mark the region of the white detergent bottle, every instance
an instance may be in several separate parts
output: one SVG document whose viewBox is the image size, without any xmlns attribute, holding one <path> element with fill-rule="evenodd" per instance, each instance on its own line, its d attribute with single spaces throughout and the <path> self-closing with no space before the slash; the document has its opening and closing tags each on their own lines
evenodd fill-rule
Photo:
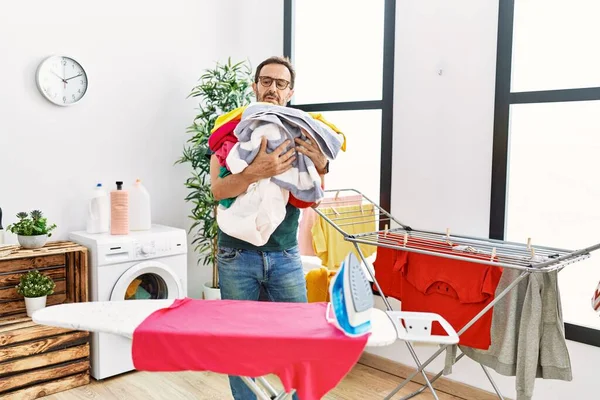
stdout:
<svg viewBox="0 0 600 400">
<path fill-rule="evenodd" d="M 110 203 L 109 196 L 105 189 L 103 188 L 101 183 L 98 183 L 88 204 L 86 224 L 86 231 L 89 233 L 101 233 L 108 232 L 109 228 L 110 214 Z"/>
<path fill-rule="evenodd" d="M 129 208 L 130 230 L 134 231 L 147 230 L 151 229 L 151 210 L 150 197 L 149 193 L 142 184 L 140 179 L 137 179 L 135 183 L 129 191 Z"/>
</svg>

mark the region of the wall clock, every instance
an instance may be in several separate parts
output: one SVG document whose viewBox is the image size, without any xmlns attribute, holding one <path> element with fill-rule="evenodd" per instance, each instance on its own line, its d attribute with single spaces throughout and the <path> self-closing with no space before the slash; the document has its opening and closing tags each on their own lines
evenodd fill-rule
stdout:
<svg viewBox="0 0 600 400">
<path fill-rule="evenodd" d="M 64 56 L 50 56 L 42 61 L 38 67 L 36 74 L 36 82 L 39 90 L 46 99 L 55 104 L 61 106 L 67 106 L 75 104 L 80 101 L 87 92 L 88 84 L 88 80 L 86 72 L 80 64 L 72 58 Z"/>
</svg>

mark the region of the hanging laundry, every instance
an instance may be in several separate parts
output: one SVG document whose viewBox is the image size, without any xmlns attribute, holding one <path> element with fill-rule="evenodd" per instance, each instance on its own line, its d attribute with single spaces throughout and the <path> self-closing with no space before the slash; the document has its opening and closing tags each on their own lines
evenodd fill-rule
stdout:
<svg viewBox="0 0 600 400">
<path fill-rule="evenodd" d="M 491 344 L 488 350 L 480 350 L 465 346 L 459 346 L 462 352 L 470 358 L 506 376 L 516 376 L 516 386 L 517 400 L 531 400 L 536 378 L 572 381 L 572 371 L 568 349 L 566 344 L 559 289 L 557 279 L 557 271 L 546 273 L 531 273 L 494 305 L 493 312 L 491 334 Z M 497 296 L 505 289 L 520 275 L 522 271 L 506 268 L 496 289 Z"/>
<path fill-rule="evenodd" d="M 412 311 L 437 313 L 447 320 L 451 325 L 458 332 L 488 304 L 495 298 L 495 292 L 502 273 L 502 268 L 489 265 L 408 251 L 397 250 L 394 269 L 400 272 L 402 311 Z M 459 344 L 481 349 L 488 349 L 491 342 L 490 334 L 492 317 L 492 309 L 487 312 L 459 337 Z M 452 254 L 454 251 L 451 243 L 412 238 L 408 238 L 407 246 L 427 251 Z M 460 256 L 489 260 L 491 256 L 483 254 L 472 254 L 464 252 Z M 431 334 L 445 335 L 442 326 L 433 325 Z M 398 277 L 393 273 L 392 282 L 397 285 Z"/>
<path fill-rule="evenodd" d="M 320 258 L 324 266 L 328 268 L 337 270 L 346 256 L 351 250 L 360 260 L 360 257 L 353 243 L 345 240 L 342 234 L 320 216 L 319 215 L 313 226 L 311 231 L 313 245 L 316 256 Z M 337 218 L 345 218 L 342 220 L 338 220 L 337 223 L 342 229 L 350 234 L 366 233 L 376 231 L 376 217 L 373 204 L 362 206 L 324 207 L 320 207 L 328 217 L 334 220 Z M 358 244 L 365 258 L 370 256 L 377 250 L 376 246 L 365 244 Z M 335 216 L 338 212 L 340 217 Z"/>
<path fill-rule="evenodd" d="M 379 246 L 377 249 L 376 259 L 373 263 L 376 278 L 383 293 L 386 297 L 391 297 L 401 301 L 401 294 L 402 292 L 400 268 L 402 267 L 402 257 L 398 257 L 400 251 L 392 248 Z M 378 290 L 374 282 L 372 285 L 372 289 L 377 292 Z"/>
<path fill-rule="evenodd" d="M 302 211 L 301 218 L 299 222 L 298 240 L 299 250 L 301 255 L 310 256 L 315 256 L 312 240 L 312 228 L 319 215 L 311 208 L 304 208 Z M 352 195 L 348 196 L 341 196 L 333 198 L 326 198 L 321 201 L 318 207 L 336 206 L 337 207 L 351 205 L 360 205 L 363 199 L 362 195 Z"/>
<path fill-rule="evenodd" d="M 312 203 L 321 200 L 324 194 L 320 177 L 312 161 L 302 154 L 298 154 L 291 169 L 273 177 L 264 179 L 249 186 L 246 192 L 238 196 L 234 202 L 227 208 L 219 206 L 217 210 L 217 221 L 220 229 L 228 235 L 258 246 L 264 245 L 272 233 L 283 220 L 290 194 L 299 200 Z M 287 139 L 291 140 L 290 147 L 294 147 L 294 138 L 305 138 L 300 128 L 310 134 L 326 157 L 331 160 L 336 158 L 341 146 L 337 136 L 332 130 L 317 122 L 301 110 L 261 103 L 247 107 L 242 115 L 242 119 L 233 131 L 240 141 L 233 146 L 227 157 L 226 162 L 232 174 L 240 173 L 251 163 L 258 153 L 263 136 L 267 138 L 267 148 L 272 151 Z"/>
</svg>

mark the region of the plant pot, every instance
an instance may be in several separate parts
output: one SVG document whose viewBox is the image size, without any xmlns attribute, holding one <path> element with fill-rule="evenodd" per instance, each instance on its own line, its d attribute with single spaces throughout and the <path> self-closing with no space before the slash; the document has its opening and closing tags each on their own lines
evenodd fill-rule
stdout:
<svg viewBox="0 0 600 400">
<path fill-rule="evenodd" d="M 221 299 L 221 295 L 220 290 L 219 288 L 213 288 L 211 282 L 206 282 L 203 286 L 203 298 L 206 300 L 217 300 Z"/>
<path fill-rule="evenodd" d="M 28 249 L 34 249 L 43 247 L 46 243 L 48 239 L 48 234 L 44 234 L 40 235 L 28 236 L 18 235 L 18 241 L 21 247 Z"/>
<path fill-rule="evenodd" d="M 36 297 L 25 297 L 25 302 L 26 306 L 27 316 L 31 317 L 34 312 L 40 309 L 41 309 L 45 308 L 46 304 L 47 297 L 45 294 L 44 296 Z"/>
</svg>

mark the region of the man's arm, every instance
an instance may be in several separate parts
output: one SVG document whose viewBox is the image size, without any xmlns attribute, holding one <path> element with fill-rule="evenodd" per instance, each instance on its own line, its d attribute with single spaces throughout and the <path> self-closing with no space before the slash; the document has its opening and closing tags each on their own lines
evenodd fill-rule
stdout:
<svg viewBox="0 0 600 400">
<path fill-rule="evenodd" d="M 310 134 L 303 129 L 302 128 L 303 133 L 310 139 L 307 142 L 299 138 L 295 139 L 296 144 L 296 148 L 298 152 L 303 154 L 311 159 L 317 170 L 321 179 L 321 185 L 324 189 L 325 182 L 324 175 L 327 173 L 326 168 L 327 170 L 328 161 Z"/>
<path fill-rule="evenodd" d="M 259 151 L 253 162 L 240 173 L 229 175 L 223 178 L 219 177 L 220 164 L 216 156 L 212 154 L 210 167 L 211 183 L 211 188 L 214 198 L 218 201 L 228 198 L 236 197 L 245 192 L 251 184 L 264 178 L 268 178 L 277 175 L 286 171 L 292 167 L 292 163 L 296 157 L 295 152 L 291 149 L 285 152 L 285 148 L 289 145 L 289 140 L 283 143 L 271 153 L 266 153 L 267 139 L 263 137 Z"/>
<path fill-rule="evenodd" d="M 325 174 L 323 173 L 319 173 L 320 178 L 321 182 L 321 185 L 322 189 L 325 189 Z"/>
<path fill-rule="evenodd" d="M 250 184 L 253 183 L 248 175 L 243 173 L 237 174 L 232 174 L 222 178 L 219 177 L 220 165 L 216 155 L 212 155 L 210 163 L 211 189 L 215 200 L 219 201 L 223 199 L 235 197 L 245 192 Z"/>
</svg>

